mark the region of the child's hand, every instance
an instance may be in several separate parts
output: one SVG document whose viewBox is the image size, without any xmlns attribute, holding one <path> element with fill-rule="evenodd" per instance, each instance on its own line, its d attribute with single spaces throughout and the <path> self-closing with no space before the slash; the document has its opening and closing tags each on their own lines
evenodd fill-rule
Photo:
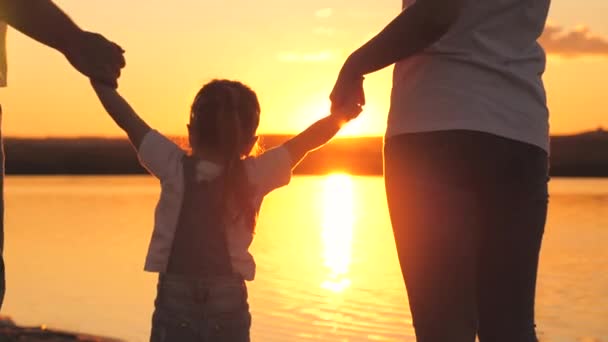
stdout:
<svg viewBox="0 0 608 342">
<path fill-rule="evenodd" d="M 331 116 L 335 117 L 347 122 L 352 120 L 359 116 L 363 109 L 360 105 L 353 103 L 336 108 L 334 106 L 332 109 Z"/>
</svg>

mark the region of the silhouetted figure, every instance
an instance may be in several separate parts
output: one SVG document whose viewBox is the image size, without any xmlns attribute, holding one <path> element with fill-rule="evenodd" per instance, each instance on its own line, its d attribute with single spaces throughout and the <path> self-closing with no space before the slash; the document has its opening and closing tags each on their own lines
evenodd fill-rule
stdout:
<svg viewBox="0 0 608 342">
<path fill-rule="evenodd" d="M 78 70 L 85 75 L 115 87 L 121 69 L 125 64 L 123 56 L 123 50 L 117 45 L 109 41 L 100 35 L 81 30 L 77 25 L 50 0 L 0 0 L 0 86 L 5 87 L 7 82 L 6 51 L 5 40 L 7 24 L 36 40 L 63 53 L 69 62 Z M 0 135 L 0 203 L 0 308 L 4 299 L 5 287 L 5 275 L 2 254 L 4 238 L 3 219 L 4 215 L 3 192 L 4 168 L 4 156 Z"/>
<path fill-rule="evenodd" d="M 362 76 L 395 63 L 391 101 L 385 144 L 385 171 L 387 196 L 399 259 L 408 294 L 417 340 L 421 342 L 473 342 L 477 333 L 481 342 L 535 342 L 534 304 L 538 259 L 547 210 L 548 118 L 542 75 L 545 67 L 545 53 L 536 41 L 543 31 L 550 1 L 490 0 L 478 1 L 404 0 L 404 11 L 375 37 L 350 55 L 343 67 L 331 96 L 333 105 L 341 106 L 347 103 L 364 104 Z"/>
<path fill-rule="evenodd" d="M 215 80 L 202 87 L 192 104 L 188 129 L 189 141 L 193 153 L 189 154 L 157 131 L 150 128 L 114 89 L 93 81 L 93 86 L 106 110 L 117 124 L 125 131 L 136 150 L 143 166 L 161 182 L 160 197 L 155 214 L 155 223 L 145 265 L 145 271 L 160 273 L 152 323 L 151 342 L 170 341 L 192 342 L 199 341 L 221 341 L 242 342 L 249 341 L 250 317 L 245 281 L 253 281 L 255 274 L 255 262 L 249 250 L 262 200 L 271 191 L 289 183 L 292 170 L 308 152 L 321 147 L 335 135 L 346 121 L 359 114 L 362 108 L 356 105 L 334 109 L 331 115 L 318 121 L 306 130 L 279 147 L 267 151 L 258 156 L 252 155 L 257 139 L 256 132 L 260 118 L 260 108 L 256 94 L 240 82 L 224 80 Z"/>
</svg>

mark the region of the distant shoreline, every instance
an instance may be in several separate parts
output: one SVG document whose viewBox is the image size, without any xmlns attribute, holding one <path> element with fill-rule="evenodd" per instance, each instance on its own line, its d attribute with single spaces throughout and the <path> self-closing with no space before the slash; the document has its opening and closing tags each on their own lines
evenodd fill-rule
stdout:
<svg viewBox="0 0 608 342">
<path fill-rule="evenodd" d="M 6 155 L 6 173 L 10 175 L 120 175 L 145 174 L 146 170 L 141 167 L 134 151 L 126 139 L 110 138 L 13 138 L 9 137 L 4 140 Z M 324 174 L 335 172 L 343 172 L 358 175 L 381 175 L 383 170 L 382 163 L 382 137 L 342 137 L 334 140 L 321 149 L 310 154 L 295 170 L 295 174 L 307 175 Z M 573 135 L 553 136 L 551 143 L 551 176 L 568 177 L 608 177 L 608 132 L 600 130 Z M 287 135 L 266 135 L 261 138 L 263 147 L 267 149 L 280 144 L 291 137 Z"/>
</svg>

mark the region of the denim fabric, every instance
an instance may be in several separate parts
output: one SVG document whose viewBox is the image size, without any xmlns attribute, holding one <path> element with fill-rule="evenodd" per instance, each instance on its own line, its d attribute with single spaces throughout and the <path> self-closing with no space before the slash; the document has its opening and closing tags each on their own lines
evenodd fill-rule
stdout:
<svg viewBox="0 0 608 342">
<path fill-rule="evenodd" d="M 182 201 L 176 229 L 172 244 L 166 273 L 200 277 L 219 276 L 226 276 L 233 273 L 230 255 L 228 248 L 226 232 L 228 222 L 222 204 L 221 206 L 224 179 L 221 175 L 212 180 L 198 180 L 197 171 L 197 166 L 201 161 L 191 156 L 183 156 L 182 164 L 184 179 L 184 188 Z"/>
<path fill-rule="evenodd" d="M 415 330 L 418 342 L 473 342 L 477 334 L 481 342 L 537 342 L 534 320 L 534 301 L 539 254 L 547 210 L 548 155 L 538 147 L 485 133 L 469 131 L 441 131 L 401 135 L 387 139 L 385 149 L 385 168 L 387 199 L 401 268 L 407 290 Z"/>
<path fill-rule="evenodd" d="M 246 286 L 242 278 L 236 276 L 201 278 L 161 274 L 159 278 L 155 308 L 152 321 L 151 342 L 250 342 L 249 333 L 251 321 L 247 300 L 247 291 Z"/>
</svg>

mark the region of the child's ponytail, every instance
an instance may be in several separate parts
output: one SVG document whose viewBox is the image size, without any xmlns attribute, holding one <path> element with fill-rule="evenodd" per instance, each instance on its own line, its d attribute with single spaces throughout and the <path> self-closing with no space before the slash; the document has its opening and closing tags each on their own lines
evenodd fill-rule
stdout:
<svg viewBox="0 0 608 342">
<path fill-rule="evenodd" d="M 253 230 L 257 214 L 253 202 L 253 190 L 248 180 L 242 157 L 250 153 L 244 149 L 255 139 L 255 132 L 259 123 L 260 106 L 255 93 L 249 88 L 238 82 L 223 80 L 215 80 L 203 87 L 195 99 L 192 107 L 191 124 L 198 134 L 197 144 L 211 148 L 219 153 L 223 160 L 223 195 L 222 202 L 226 218 L 230 220 L 244 219 Z"/>
<path fill-rule="evenodd" d="M 230 215 L 230 208 L 226 206 L 225 211 L 229 216 L 236 219 L 241 218 L 245 219 L 250 227 L 255 227 L 256 213 L 252 201 L 252 190 L 247 178 L 245 167 L 241 159 L 243 152 L 243 147 L 247 142 L 242 141 L 244 137 L 243 130 L 243 125 L 239 113 L 240 96 L 238 90 L 229 86 L 228 99 L 230 105 L 226 107 L 223 114 L 218 116 L 217 124 L 218 136 L 220 143 L 220 147 L 224 160 L 224 191 L 225 197 L 224 201 L 225 205 L 232 204 L 236 204 L 237 211 L 235 216 Z"/>
</svg>

